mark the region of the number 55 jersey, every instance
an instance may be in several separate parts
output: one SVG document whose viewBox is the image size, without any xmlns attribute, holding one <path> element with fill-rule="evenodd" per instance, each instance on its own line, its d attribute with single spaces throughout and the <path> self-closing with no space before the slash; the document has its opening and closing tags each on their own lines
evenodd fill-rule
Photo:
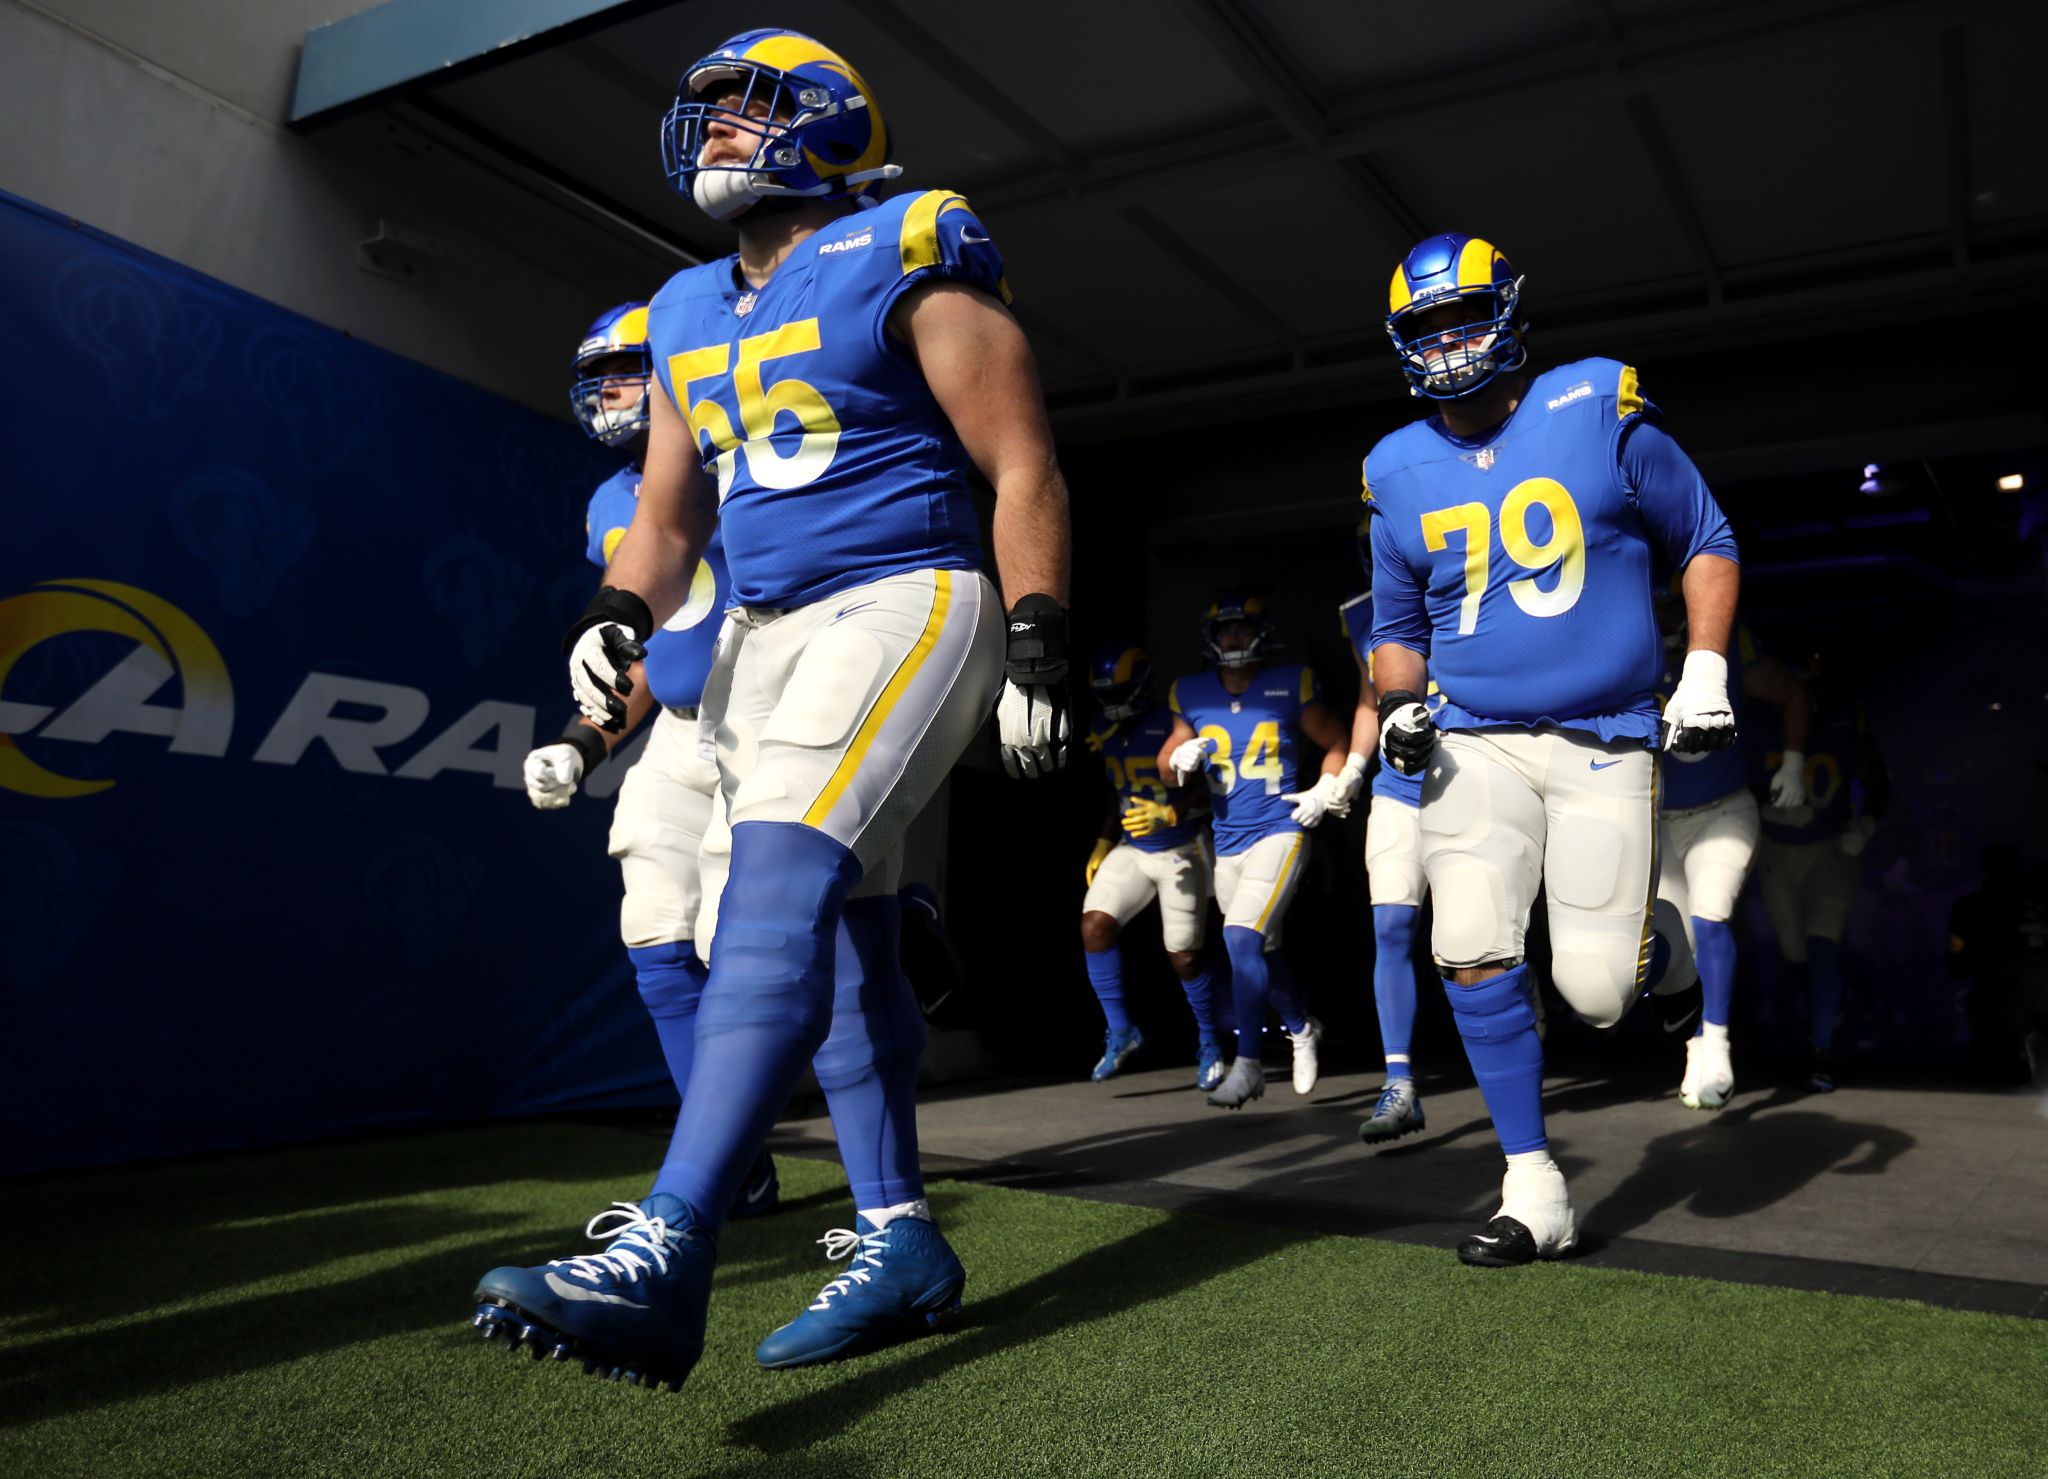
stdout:
<svg viewBox="0 0 2048 1479">
<path fill-rule="evenodd" d="M 649 309 L 649 343 L 657 378 L 688 425 L 719 491 L 721 527 L 737 605 L 760 608 L 800 608 L 845 590 L 918 569 L 977 569 L 981 545 L 969 489 L 970 459 L 912 357 L 887 333 L 887 315 L 906 291 L 932 278 L 962 281 L 1009 301 L 1001 257 L 962 196 L 924 190 L 845 215 L 800 243 L 761 289 L 749 288 L 731 257 L 680 272 L 656 295 Z"/>
<path fill-rule="evenodd" d="M 1701 553 L 1737 558 L 1726 520 L 1692 463 L 1657 423 L 1657 410 L 1639 394 L 1635 369 L 1609 359 L 1586 359 L 1550 370 L 1531 380 L 1515 413 L 1482 438 L 1460 439 L 1433 416 L 1382 438 L 1365 460 L 1365 497 L 1374 514 L 1374 644 L 1395 643 L 1425 654 L 1444 699 L 1435 721 L 1446 730 L 1552 725 L 1588 732 L 1605 741 L 1656 742 L 1659 712 L 1654 695 L 1663 657 L 1651 602 L 1650 559 L 1653 542 L 1678 569 Z"/>
</svg>

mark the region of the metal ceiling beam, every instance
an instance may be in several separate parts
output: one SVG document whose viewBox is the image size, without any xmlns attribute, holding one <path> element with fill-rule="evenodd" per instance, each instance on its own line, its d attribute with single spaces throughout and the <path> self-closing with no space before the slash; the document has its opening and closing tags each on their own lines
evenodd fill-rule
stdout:
<svg viewBox="0 0 2048 1479">
<path fill-rule="evenodd" d="M 487 5 L 471 0 L 389 0 L 305 33 L 288 124 L 298 131 L 325 125 L 359 112 L 491 68 L 664 7 L 669 0 L 495 0 Z"/>
<path fill-rule="evenodd" d="M 1461 72 L 1456 80 L 1374 91 L 1328 103 L 1332 129 L 1321 150 L 1332 157 L 1352 157 L 1484 129 L 1523 129 L 1546 107 L 1603 98 L 1622 99 L 1663 85 L 1738 68 L 1840 54 L 1894 37 L 1924 33 L 1996 6 L 1999 0 L 1856 0 L 1856 4 L 1770 1 L 1700 18 L 1641 28 L 1611 46 L 1593 39 L 1557 47 L 1504 64 Z M 1093 160 L 1079 175 L 1035 173 L 981 183 L 971 191 L 978 205 L 987 209 L 1106 194 L 1143 195 L 1195 183 L 1246 178 L 1302 161 L 1303 149 L 1283 125 L 1261 119 Z"/>
<path fill-rule="evenodd" d="M 1199 250 L 1184 235 L 1165 224 L 1146 207 L 1134 205 L 1123 208 L 1118 214 L 1148 241 L 1153 248 L 1206 286 L 1214 297 L 1265 336 L 1293 349 L 1292 331 L 1260 307 L 1243 289 L 1235 277 Z"/>
<path fill-rule="evenodd" d="M 1638 94 L 1624 99 L 1624 107 L 1682 235 L 1705 282 L 1709 305 L 1719 304 L 1723 293 L 1722 271 L 1715 256 L 1703 222 L 1685 186 L 1679 167 L 1649 97 Z"/>
</svg>

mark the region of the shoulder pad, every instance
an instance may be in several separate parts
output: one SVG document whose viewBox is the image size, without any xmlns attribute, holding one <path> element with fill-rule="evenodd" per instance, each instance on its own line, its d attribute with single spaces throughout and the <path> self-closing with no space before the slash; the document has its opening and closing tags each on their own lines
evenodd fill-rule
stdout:
<svg viewBox="0 0 2048 1479">
<path fill-rule="evenodd" d="M 997 295 L 1005 304 L 1012 300 L 1004 275 L 1003 258 L 965 197 L 947 190 L 928 190 L 893 199 L 878 210 L 895 216 L 897 223 L 898 264 L 902 277 L 911 278 L 927 274 L 967 282 Z"/>
</svg>

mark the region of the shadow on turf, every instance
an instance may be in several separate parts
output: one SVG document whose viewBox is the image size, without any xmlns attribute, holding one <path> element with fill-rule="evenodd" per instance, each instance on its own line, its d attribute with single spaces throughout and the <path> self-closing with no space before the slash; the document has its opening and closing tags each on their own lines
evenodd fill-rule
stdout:
<svg viewBox="0 0 2048 1479">
<path fill-rule="evenodd" d="M 1592 1253 L 1608 1239 L 1624 1236 L 1666 1210 L 1683 1204 L 1691 1215 L 1719 1219 L 1745 1216 L 1780 1202 L 1823 1175 L 1877 1175 L 1918 1142 L 1913 1135 L 1890 1126 L 1847 1120 L 1813 1109 L 1785 1111 L 1787 1105 L 1815 1102 L 1810 1094 L 1798 1089 L 1780 1088 L 1647 1142 L 1639 1166 L 1603 1200 L 1580 1216 L 1581 1225 L 1598 1229 L 1599 1239 L 1586 1242 L 1581 1252 Z M 1683 1178 L 1673 1176 L 1673 1165 L 1685 1165 L 1690 1173 Z M 1774 1111 L 1765 1122 L 1752 1123 L 1755 1115 Z"/>
<path fill-rule="evenodd" d="M 974 1301 L 971 1277 L 966 1307 L 926 1343 L 905 1348 L 901 1359 L 881 1358 L 846 1368 L 847 1379 L 766 1407 L 729 1429 L 730 1440 L 768 1454 L 785 1455 L 837 1436 L 877 1404 L 987 1356 L 1166 1299 L 1318 1234 L 1309 1231 L 1238 1222 L 1172 1219 L 1096 1249 L 987 1300 Z"/>
<path fill-rule="evenodd" d="M 123 1251 L 99 1235 L 13 1248 L 12 1266 L 37 1270 L 26 1296 L 15 1298 L 0 1364 L 0 1428 L 263 1368 L 394 1334 L 443 1328 L 465 1337 L 473 1282 L 491 1266 L 535 1263 L 588 1250 L 581 1224 L 536 1232 L 525 1214 L 461 1211 L 446 1202 L 391 1206 L 376 1203 L 511 1181 L 616 1181 L 621 1196 L 635 1195 L 650 1171 L 646 1144 L 637 1138 L 594 1139 L 585 1128 L 557 1137 L 541 1126 L 527 1158 L 507 1160 L 501 1132 L 484 1143 L 458 1132 L 368 1155 L 358 1146 L 123 1171 L 122 1204 L 114 1213 Z M 209 1307 L 151 1314 L 164 1306 L 373 1254 L 447 1240 L 464 1235 L 464 1244 L 315 1287 L 257 1294 Z M 791 1269 L 778 1241 L 745 1235 L 720 1278 L 732 1283 L 786 1277 Z M 798 1215 L 845 1200 L 841 1186 L 783 1203 Z M 56 1335 L 48 1332 L 140 1315 L 115 1328 Z M 43 1226 L 23 1211 L 13 1227 Z"/>
</svg>

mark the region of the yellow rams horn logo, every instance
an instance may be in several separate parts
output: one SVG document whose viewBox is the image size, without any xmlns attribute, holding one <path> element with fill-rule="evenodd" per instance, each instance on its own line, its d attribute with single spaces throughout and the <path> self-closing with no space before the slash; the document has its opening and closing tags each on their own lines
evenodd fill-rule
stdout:
<svg viewBox="0 0 2048 1479">
<path fill-rule="evenodd" d="M 233 689 L 220 651 L 199 626 L 179 608 L 146 591 L 110 580 L 69 579 L 43 582 L 31 590 L 0 601 L 0 789 L 37 797 L 65 798 L 89 795 L 113 787 L 114 780 L 72 778 L 44 768 L 22 751 L 13 736 L 33 730 L 54 712 L 44 706 L 4 701 L 6 679 L 22 656 L 42 643 L 70 633 L 104 633 L 131 639 L 138 647 L 122 666 L 143 670 L 135 676 L 145 698 L 174 675 L 184 689 L 181 707 L 147 706 L 147 732 L 167 734 L 173 752 L 219 756 L 225 754 L 233 721 Z M 106 678 L 94 690 L 122 688 L 108 700 L 126 704 L 131 714 L 139 702 L 136 686 L 110 684 Z M 62 714 L 57 723 L 73 721 L 83 702 Z"/>
</svg>

